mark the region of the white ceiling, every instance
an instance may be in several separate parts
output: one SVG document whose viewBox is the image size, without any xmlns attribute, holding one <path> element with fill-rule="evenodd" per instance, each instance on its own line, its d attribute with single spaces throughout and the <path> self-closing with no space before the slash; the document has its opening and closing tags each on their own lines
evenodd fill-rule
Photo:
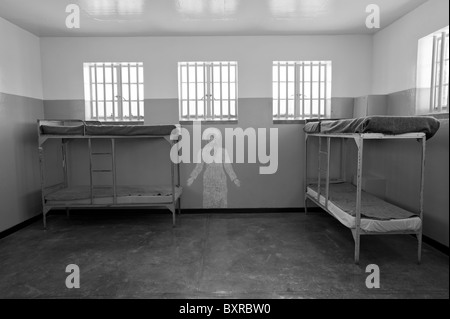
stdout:
<svg viewBox="0 0 450 319">
<path fill-rule="evenodd" d="M 39 36 L 177 36 L 200 35 L 287 35 L 320 34 L 359 34 L 375 33 L 378 29 L 368 29 L 365 25 L 367 15 L 366 8 L 369 4 L 377 4 L 381 11 L 381 27 L 382 29 L 428 0 L 0 0 L 0 16 L 21 27 Z M 66 6 L 71 3 L 79 5 L 81 12 L 80 29 L 68 29 L 65 24 L 67 15 Z"/>
</svg>

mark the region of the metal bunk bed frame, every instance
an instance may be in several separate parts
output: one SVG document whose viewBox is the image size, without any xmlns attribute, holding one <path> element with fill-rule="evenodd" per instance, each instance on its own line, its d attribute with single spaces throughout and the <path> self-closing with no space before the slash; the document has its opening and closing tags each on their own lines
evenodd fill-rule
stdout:
<svg viewBox="0 0 450 319">
<path fill-rule="evenodd" d="M 359 264 L 360 256 L 360 237 L 363 235 L 384 235 L 407 234 L 416 235 L 418 242 L 418 263 L 421 264 L 422 252 L 423 211 L 424 195 L 424 179 L 425 163 L 426 137 L 425 133 L 411 133 L 396 135 L 387 135 L 379 133 L 344 133 L 338 134 L 312 133 L 305 133 L 305 180 L 304 184 L 305 194 L 305 210 L 307 213 L 307 201 L 310 200 L 334 217 L 328 209 L 330 177 L 330 169 L 331 139 L 341 139 L 341 152 L 342 160 L 341 175 L 344 182 L 345 180 L 345 161 L 346 153 L 344 152 L 345 142 L 348 140 L 353 140 L 357 147 L 357 181 L 355 222 L 356 222 L 355 228 L 351 229 L 355 244 L 354 258 L 355 264 Z M 415 139 L 421 143 L 421 160 L 420 183 L 419 212 L 419 217 L 421 221 L 421 225 L 419 231 L 406 231 L 386 232 L 382 233 L 378 232 L 369 232 L 361 229 L 361 201 L 363 168 L 363 153 L 365 140 L 394 140 L 397 139 Z M 307 190 L 308 184 L 307 178 L 308 168 L 308 138 L 318 138 L 319 142 L 318 171 L 318 176 L 317 197 L 309 195 Z M 321 155 L 326 156 L 325 202 L 325 206 L 320 202 L 321 190 L 321 182 L 322 164 Z M 322 150 L 322 139 L 326 139 L 326 151 Z"/>
<path fill-rule="evenodd" d="M 171 161 L 171 202 L 146 203 L 131 203 L 121 204 L 117 203 L 117 190 L 115 148 L 115 143 L 116 139 L 153 139 L 162 138 L 168 142 L 171 147 L 178 142 L 178 139 L 171 139 L 170 135 L 158 136 L 101 136 L 79 135 L 56 135 L 42 134 L 41 129 L 41 125 L 48 123 L 59 123 L 63 125 L 66 123 L 71 123 L 86 124 L 90 121 L 74 120 L 37 120 L 38 124 L 38 146 L 41 182 L 41 196 L 43 208 L 43 221 L 44 229 L 47 229 L 47 215 L 52 208 L 65 208 L 68 218 L 70 208 L 76 208 L 80 209 L 91 208 L 114 208 L 137 207 L 142 208 L 146 207 L 165 206 L 171 211 L 173 227 L 176 227 L 176 213 L 181 214 L 181 194 L 176 198 L 176 187 L 180 187 L 180 165 L 178 160 L 176 165 Z M 48 193 L 69 187 L 68 178 L 68 144 L 73 140 L 81 140 L 87 140 L 88 144 L 89 154 L 90 176 L 90 204 L 74 204 L 66 203 L 63 205 L 47 205 L 45 197 Z M 61 139 L 63 182 L 50 186 L 46 186 L 45 171 L 44 143 L 50 139 Z M 94 204 L 94 193 L 93 174 L 98 172 L 108 172 L 112 174 L 113 204 Z M 92 160 L 95 155 L 110 155 L 112 164 L 111 170 L 97 170 L 93 169 Z M 92 140 L 110 140 L 111 146 L 111 153 L 96 153 L 92 151 Z"/>
</svg>

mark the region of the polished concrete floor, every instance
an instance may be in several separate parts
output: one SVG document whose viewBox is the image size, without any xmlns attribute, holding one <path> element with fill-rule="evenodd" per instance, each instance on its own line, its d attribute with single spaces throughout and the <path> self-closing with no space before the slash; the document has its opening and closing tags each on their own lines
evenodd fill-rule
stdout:
<svg viewBox="0 0 450 319">
<path fill-rule="evenodd" d="M 411 236 L 367 236 L 362 238 L 361 262 L 359 266 L 353 263 L 353 240 L 350 231 L 325 213 L 253 214 L 215 214 L 181 215 L 177 228 L 172 228 L 170 215 L 119 211 L 112 213 L 100 211 L 76 213 L 69 219 L 62 215 L 49 216 L 49 229 L 43 232 L 41 223 L 37 222 L 7 237 L 0 240 L 0 298 L 449 298 L 449 257 L 425 244 L 423 251 L 423 264 L 417 265 L 416 260 L 417 241 Z M 65 285 L 67 264 L 78 264 L 81 274 L 80 289 L 68 289 Z M 365 271 L 368 263 L 380 266 L 380 289 L 368 289 L 365 284 L 368 275 Z"/>
</svg>

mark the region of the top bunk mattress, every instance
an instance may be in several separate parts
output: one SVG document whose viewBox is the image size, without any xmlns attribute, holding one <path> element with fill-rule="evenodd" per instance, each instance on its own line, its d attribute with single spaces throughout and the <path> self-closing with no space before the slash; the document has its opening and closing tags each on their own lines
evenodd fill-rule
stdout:
<svg viewBox="0 0 450 319">
<path fill-rule="evenodd" d="M 330 134 L 335 133 L 339 134 L 364 133 L 378 133 L 390 135 L 394 135 L 410 133 L 425 133 L 427 139 L 433 137 L 440 127 L 440 122 L 435 118 L 427 116 L 413 116 L 409 117 L 403 116 L 370 116 L 368 117 L 354 119 L 334 120 L 311 122 L 307 123 L 304 128 L 305 132 L 310 134 L 321 133 Z"/>
<path fill-rule="evenodd" d="M 151 126 L 147 125 L 105 125 L 97 124 L 93 125 L 89 124 L 85 124 L 69 126 L 61 125 L 53 125 L 48 123 L 44 125 L 40 125 L 40 130 L 43 135 L 61 135 L 98 136 L 168 136 L 174 133 L 176 136 L 179 132 L 172 130 L 177 129 L 177 125 L 155 125 Z"/>
<path fill-rule="evenodd" d="M 153 126 L 143 125 L 86 125 L 86 130 L 85 135 L 96 136 L 100 135 L 113 136 L 164 136 L 171 135 L 172 131 L 177 127 L 174 125 L 157 125 Z"/>
</svg>

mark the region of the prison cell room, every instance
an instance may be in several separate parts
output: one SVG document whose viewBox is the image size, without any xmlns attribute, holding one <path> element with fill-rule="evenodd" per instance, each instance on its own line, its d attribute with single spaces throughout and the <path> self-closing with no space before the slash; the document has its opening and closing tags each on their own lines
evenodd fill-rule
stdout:
<svg viewBox="0 0 450 319">
<path fill-rule="evenodd" d="M 445 0 L 344 0 L 319 1 L 256 0 L 186 1 L 142 0 L 80 1 L 72 5 L 51 0 L 0 0 L 0 181 L 0 299 L 334 299 L 449 299 L 449 119 L 448 112 L 449 48 L 449 2 Z M 367 284 L 368 268 L 379 270 L 378 284 Z M 68 282 L 69 270 L 76 269 L 81 277 Z"/>
</svg>

